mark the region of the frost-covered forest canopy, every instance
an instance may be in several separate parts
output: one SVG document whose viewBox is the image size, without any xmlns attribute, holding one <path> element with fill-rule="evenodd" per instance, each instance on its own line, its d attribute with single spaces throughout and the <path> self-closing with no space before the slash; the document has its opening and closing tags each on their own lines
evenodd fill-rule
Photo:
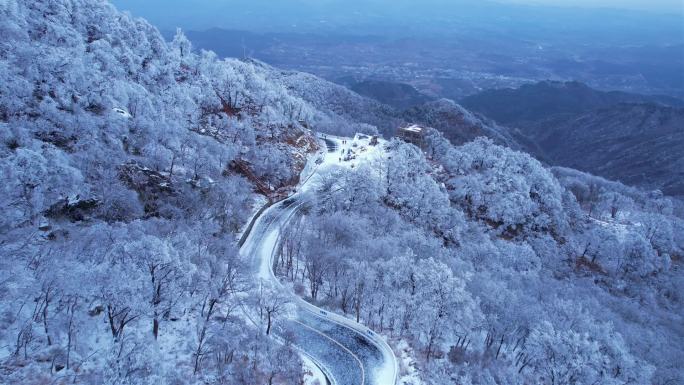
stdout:
<svg viewBox="0 0 684 385">
<path fill-rule="evenodd" d="M 0 384 L 303 384 L 309 371 L 292 342 L 270 337 L 271 324 L 286 315 L 251 278 L 237 243 L 259 207 L 294 192 L 304 169 L 323 149 L 315 133 L 341 134 L 387 132 L 384 107 L 310 75 L 279 70 L 253 60 L 219 60 L 212 52 L 198 52 L 180 31 L 170 43 L 148 22 L 117 11 L 105 0 L 0 0 L 0 168 L 3 176 L 0 224 Z M 573 384 L 684 384 L 684 312 L 682 308 L 684 236 L 681 202 L 652 191 L 643 191 L 570 169 L 548 168 L 530 156 L 482 137 L 456 147 L 435 130 L 427 129 L 424 149 L 393 139 L 379 143 L 378 157 L 354 167 L 333 167 L 307 196 L 309 203 L 284 231 L 273 262 L 277 277 L 305 300 L 360 322 L 386 338 L 400 362 L 399 383 L 414 385 Z M 244 315 L 260 314 L 256 322 Z"/>
</svg>

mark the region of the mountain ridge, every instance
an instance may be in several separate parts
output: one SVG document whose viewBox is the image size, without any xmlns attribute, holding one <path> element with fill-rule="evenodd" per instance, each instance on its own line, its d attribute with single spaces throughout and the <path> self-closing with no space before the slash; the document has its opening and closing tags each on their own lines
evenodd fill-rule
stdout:
<svg viewBox="0 0 684 385">
<path fill-rule="evenodd" d="M 632 102 L 648 102 L 680 107 L 684 106 L 684 100 L 668 96 L 632 94 L 620 91 L 598 91 L 580 82 L 543 81 L 536 83 L 524 85 L 516 89 L 512 88 L 489 90 L 461 99 L 460 103 L 465 107 L 489 117 L 504 125 L 520 126 L 529 121 L 536 121 L 547 116 L 565 113 L 579 113 L 607 107 L 621 103 Z"/>
<path fill-rule="evenodd" d="M 534 145 L 528 147 L 531 153 L 552 164 L 574 168 L 648 189 L 660 189 L 667 194 L 680 197 L 684 196 L 681 170 L 684 163 L 684 113 L 684 102 L 677 98 L 597 91 L 579 83 L 544 82 L 515 89 L 487 91 L 463 101 L 466 106 L 504 124 L 514 127 Z"/>
</svg>

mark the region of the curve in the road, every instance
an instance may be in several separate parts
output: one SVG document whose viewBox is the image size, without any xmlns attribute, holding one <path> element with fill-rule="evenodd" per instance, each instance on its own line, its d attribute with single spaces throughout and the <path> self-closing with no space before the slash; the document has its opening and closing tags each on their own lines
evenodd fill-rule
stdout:
<svg viewBox="0 0 684 385">
<path fill-rule="evenodd" d="M 321 369 L 331 384 L 338 385 L 392 385 L 396 382 L 397 368 L 396 358 L 388 344 L 369 329 L 342 316 L 322 310 L 294 295 L 296 307 L 296 318 L 283 320 L 280 326 L 275 329 L 276 337 L 284 341 L 288 335 L 297 337 L 295 346 Z M 273 258 L 282 234 L 281 229 L 289 223 L 305 203 L 296 195 L 261 210 L 252 221 L 241 241 L 241 253 L 252 260 L 252 265 L 263 279 L 264 263 L 268 264 L 269 281 L 281 290 L 282 285 L 273 272 Z M 381 378 L 376 375 L 386 360 L 392 360 L 393 373 L 390 380 Z M 328 152 L 337 152 L 339 147 L 334 139 L 324 138 Z"/>
<path fill-rule="evenodd" d="M 296 323 L 309 330 L 329 340 L 333 343 L 338 346 L 352 357 L 356 362 L 360 371 L 361 377 L 361 384 L 365 384 L 365 370 L 361 359 L 344 345 L 321 331 L 316 329 L 297 320 L 293 320 L 292 322 Z"/>
<path fill-rule="evenodd" d="M 314 332 L 315 327 L 303 328 L 297 320 L 284 319 L 278 328 L 273 329 L 274 337 L 281 341 L 290 341 L 294 335 L 295 342 L 294 346 L 313 361 L 325 375 L 331 385 L 365 385 L 363 369 L 359 364 L 358 358 L 350 354 L 351 350 L 338 343 L 331 343 L 335 340 L 319 331 Z M 260 270 L 261 256 L 266 255 L 271 256 L 275 250 L 277 242 L 272 242 L 268 239 L 275 232 L 279 232 L 280 228 L 293 214 L 293 210 L 302 204 L 289 199 L 269 207 L 256 221 L 241 251 L 252 259 L 252 268 L 255 273 Z"/>
</svg>

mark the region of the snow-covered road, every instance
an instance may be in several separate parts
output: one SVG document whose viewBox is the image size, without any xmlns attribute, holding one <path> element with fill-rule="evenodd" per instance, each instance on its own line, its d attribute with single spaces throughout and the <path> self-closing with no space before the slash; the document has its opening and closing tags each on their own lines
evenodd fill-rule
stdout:
<svg viewBox="0 0 684 385">
<path fill-rule="evenodd" d="M 291 293 L 291 305 L 286 316 L 282 317 L 274 331 L 278 339 L 291 341 L 308 361 L 314 363 L 331 384 L 342 385 L 394 385 L 397 377 L 397 366 L 396 359 L 391 349 L 382 338 L 362 325 L 336 314 L 317 308 Z M 272 261 L 283 229 L 306 203 L 303 198 L 303 192 L 310 191 L 310 186 L 316 184 L 316 177 L 330 167 L 341 164 L 340 151 L 344 151 L 359 139 L 327 137 L 325 141 L 328 152 L 319 156 L 318 164 L 309 168 L 310 174 L 299 188 L 299 193 L 266 209 L 254 223 L 241 248 L 241 253 L 250 263 L 255 280 L 274 291 L 283 293 L 284 288 L 273 273 Z M 365 138 L 366 142 L 371 138 Z"/>
</svg>

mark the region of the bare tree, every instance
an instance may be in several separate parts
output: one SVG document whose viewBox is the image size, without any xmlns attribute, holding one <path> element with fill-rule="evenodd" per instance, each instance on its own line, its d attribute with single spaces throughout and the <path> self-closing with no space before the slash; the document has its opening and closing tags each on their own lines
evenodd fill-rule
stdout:
<svg viewBox="0 0 684 385">
<path fill-rule="evenodd" d="M 51 279 L 43 283 L 41 287 L 41 293 L 38 299 L 35 311 L 36 318 L 41 320 L 46 337 L 48 347 L 52 345 L 52 340 L 48 325 L 48 312 L 52 301 L 57 293 L 57 286 L 55 280 Z"/>
<path fill-rule="evenodd" d="M 206 293 L 203 300 L 200 313 L 202 322 L 198 327 L 197 336 L 197 346 L 194 353 L 194 375 L 199 372 L 202 359 L 207 353 L 206 345 L 207 341 L 208 333 L 212 318 L 219 310 L 219 306 L 228 302 L 230 297 L 246 290 L 246 284 L 242 277 L 242 266 L 236 256 L 232 256 L 225 259 L 220 259 L 212 260 L 209 266 L 210 272 L 207 282 Z M 230 311 L 227 306 L 222 306 L 226 311 Z"/>
<path fill-rule="evenodd" d="M 123 334 L 124 327 L 139 317 L 139 315 L 133 313 L 133 309 L 125 305 L 120 305 L 112 303 L 108 303 L 106 307 L 110 330 L 115 340 L 119 340 Z"/>
<path fill-rule="evenodd" d="M 273 290 L 266 290 L 262 285 L 260 288 L 260 297 L 259 301 L 260 307 L 260 312 L 266 323 L 266 335 L 270 335 L 276 317 L 282 313 L 286 308 L 286 307 L 289 302 L 287 295 L 281 291 Z"/>
</svg>

